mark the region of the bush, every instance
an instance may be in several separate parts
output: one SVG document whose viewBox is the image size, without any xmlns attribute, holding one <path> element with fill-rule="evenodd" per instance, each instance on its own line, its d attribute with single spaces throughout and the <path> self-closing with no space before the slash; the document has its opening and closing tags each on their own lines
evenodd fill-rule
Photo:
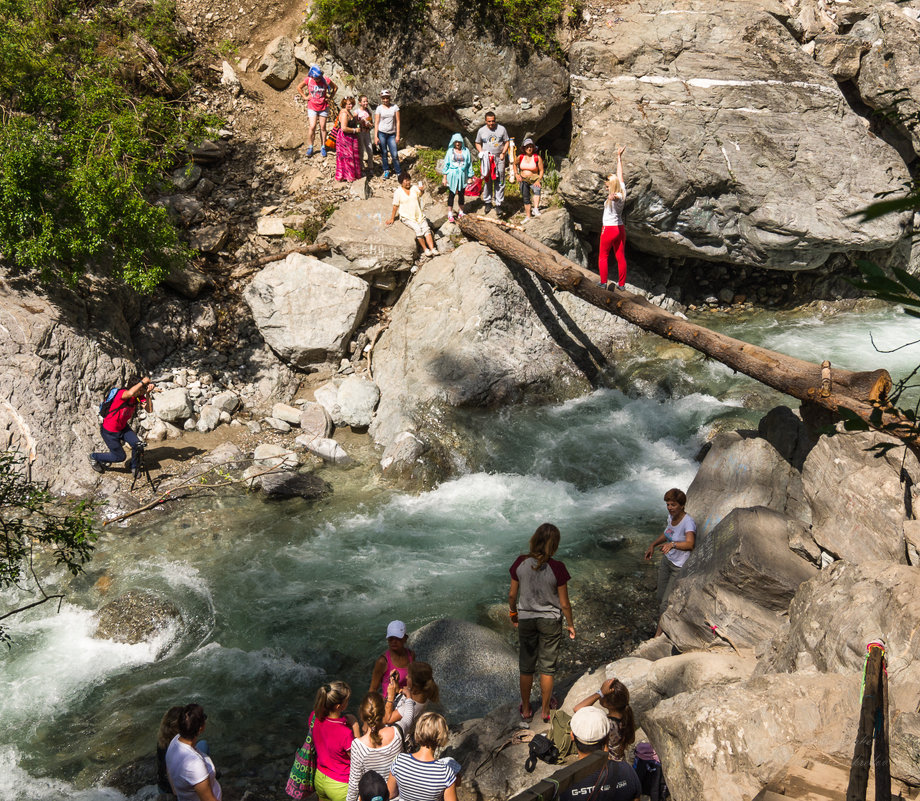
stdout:
<svg viewBox="0 0 920 801">
<path fill-rule="evenodd" d="M 157 0 L 130 13 L 117 7 L 84 5 L 50 0 L 0 0 L 0 251 L 18 270 L 73 285 L 90 264 L 112 269 L 116 275 L 140 290 L 152 290 L 165 272 L 190 256 L 164 210 L 150 204 L 151 192 L 190 141 L 199 141 L 212 120 L 193 112 L 177 98 L 188 84 L 188 78 L 173 67 L 189 48 L 174 27 L 175 10 L 171 0 Z M 155 78 L 133 39 L 138 36 L 154 47 L 167 72 L 167 79 Z"/>
</svg>

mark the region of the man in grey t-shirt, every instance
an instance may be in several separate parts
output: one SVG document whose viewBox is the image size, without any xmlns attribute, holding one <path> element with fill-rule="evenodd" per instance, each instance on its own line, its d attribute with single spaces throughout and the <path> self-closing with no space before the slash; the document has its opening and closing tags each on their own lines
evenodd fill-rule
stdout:
<svg viewBox="0 0 920 801">
<path fill-rule="evenodd" d="M 485 125 L 480 128 L 475 139 L 476 148 L 479 153 L 483 190 L 482 197 L 485 204 L 485 213 L 489 214 L 493 201 L 497 215 L 500 211 L 504 197 L 505 167 L 510 141 L 507 131 L 504 126 L 497 124 L 495 113 L 490 111 L 485 114 Z M 491 178 L 493 162 L 497 178 Z"/>
</svg>

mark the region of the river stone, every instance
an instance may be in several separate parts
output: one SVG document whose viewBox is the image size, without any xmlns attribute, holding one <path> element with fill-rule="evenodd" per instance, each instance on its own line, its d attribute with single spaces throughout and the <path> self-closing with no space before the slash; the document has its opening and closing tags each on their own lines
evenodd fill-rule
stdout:
<svg viewBox="0 0 920 801">
<path fill-rule="evenodd" d="M 233 96 L 238 96 L 242 90 L 242 85 L 232 66 L 226 61 L 222 61 L 221 68 L 221 73 L 220 84 L 228 89 Z"/>
<path fill-rule="evenodd" d="M 253 457 L 255 465 L 264 468 L 272 468 L 293 469 L 299 464 L 299 460 L 295 452 L 285 447 L 268 443 L 261 443 L 255 449 Z"/>
<path fill-rule="evenodd" d="M 294 407 L 284 403 L 275 403 L 272 408 L 272 412 L 271 417 L 281 420 L 291 425 L 299 425 L 301 415 L 301 411 Z"/>
<path fill-rule="evenodd" d="M 248 462 L 247 458 L 236 444 L 229 442 L 224 442 L 216 447 L 203 457 L 203 461 L 211 464 L 220 465 L 227 469 L 240 467 Z"/>
<path fill-rule="evenodd" d="M 383 475 L 387 478 L 395 478 L 412 477 L 420 459 L 428 449 L 427 444 L 413 432 L 405 431 L 397 435 L 391 443 L 385 449 L 380 461 L 380 465 Z"/>
<path fill-rule="evenodd" d="M 836 557 L 857 563 L 872 559 L 906 563 L 903 523 L 907 516 L 905 509 L 905 490 L 900 481 L 902 466 L 915 486 L 920 479 L 920 464 L 913 453 L 905 450 L 902 442 L 875 432 L 850 432 L 821 437 L 806 459 L 802 474 L 804 494 L 812 510 L 812 536 L 820 547 Z M 878 458 L 866 458 L 873 446 L 887 443 L 898 446 Z"/>
<path fill-rule="evenodd" d="M 451 131 L 464 130 L 471 141 L 484 121 L 484 111 L 495 110 L 497 118 L 520 143 L 526 134 L 537 139 L 556 127 L 570 108 L 569 71 L 563 61 L 533 49 L 510 46 L 497 26 L 482 25 L 470 18 L 470 6 L 458 0 L 448 0 L 428 6 L 424 25 L 414 26 L 409 37 L 331 37 L 330 46 L 337 60 L 372 99 L 384 88 L 391 90 L 402 114 L 405 127 L 434 123 L 443 130 L 445 145 Z M 521 105 L 517 98 L 526 98 L 530 101 Z"/>
<path fill-rule="evenodd" d="M 153 410 L 159 419 L 171 423 L 176 423 L 188 419 L 193 413 L 193 407 L 186 388 L 179 388 L 169 389 L 153 395 Z"/>
<path fill-rule="evenodd" d="M 732 510 L 708 535 L 699 538 L 669 598 L 667 608 L 661 618 L 661 626 L 681 651 L 707 648 L 714 644 L 732 647 L 712 632 L 710 625 L 718 626 L 737 648 L 754 647 L 768 641 L 780 627 L 785 613 L 800 584 L 816 575 L 816 567 L 790 550 L 789 541 L 794 534 L 802 536 L 807 527 L 802 523 L 765 507 Z"/>
<path fill-rule="evenodd" d="M 180 167 L 172 171 L 170 175 L 170 179 L 174 186 L 181 192 L 186 192 L 193 188 L 202 177 L 202 171 L 201 167 L 191 162 L 190 164 Z"/>
<path fill-rule="evenodd" d="M 479 243 L 467 242 L 448 254 L 424 263 L 391 312 L 391 322 L 373 350 L 374 377 L 382 395 L 371 431 L 376 441 L 385 447 L 402 431 L 419 431 L 427 437 L 435 430 L 441 409 L 452 407 L 493 407 L 516 402 L 557 400 L 585 393 L 628 339 L 628 325 L 568 293 L 555 294 L 548 285 L 524 269 L 507 265 Z"/>
<path fill-rule="evenodd" d="M 283 420 L 269 416 L 264 418 L 263 417 L 263 422 L 272 429 L 278 432 L 285 433 L 289 433 L 291 430 L 291 425 Z"/>
<path fill-rule="evenodd" d="M 244 297 L 250 308 L 259 331 L 265 340 L 283 360 L 298 368 L 328 361 L 338 361 L 358 324 L 362 321 L 368 307 L 370 290 L 367 283 L 315 258 L 301 254 L 290 254 L 282 261 L 272 263 L 255 276 L 244 292 Z"/>
<path fill-rule="evenodd" d="M 368 428 L 373 418 L 373 414 L 380 397 L 380 391 L 374 382 L 357 375 L 349 375 L 343 379 L 338 388 L 336 399 L 336 412 L 330 412 L 335 425 L 347 425 L 353 428 Z"/>
<path fill-rule="evenodd" d="M 194 249 L 204 253 L 213 254 L 224 248 L 229 240 L 230 234 L 229 226 L 224 222 L 200 227 L 191 232 L 190 239 L 190 246 Z"/>
<path fill-rule="evenodd" d="M 807 55 L 777 17 L 788 16 L 780 4 L 746 0 L 686 0 L 675 7 L 673 0 L 634 0 L 616 6 L 617 25 L 598 24 L 569 49 L 573 94 L 573 144 L 569 164 L 563 171 L 560 192 L 576 220 L 596 231 L 601 227 L 603 177 L 616 167 L 616 145 L 626 145 L 627 241 L 648 253 L 786 270 L 812 269 L 824 263 L 831 254 L 888 250 L 902 240 L 906 216 L 892 213 L 868 223 L 852 215 L 855 210 L 873 203 L 878 192 L 897 191 L 906 178 L 906 166 L 894 149 L 868 131 L 863 119 L 852 110 L 833 78 Z M 790 191 L 790 165 L 796 175 L 795 191 Z"/>
<path fill-rule="evenodd" d="M 155 420 L 147 432 L 145 439 L 148 442 L 159 442 L 165 440 L 167 437 L 167 424 L 160 420 Z"/>
<path fill-rule="evenodd" d="M 267 46 L 257 69 L 262 75 L 262 81 L 278 91 L 286 89 L 297 74 L 297 66 L 294 54 L 294 42 L 286 36 L 279 36 L 270 42 Z"/>
<path fill-rule="evenodd" d="M 207 404 L 201 407 L 196 427 L 199 432 L 204 433 L 214 430 L 220 423 L 220 419 L 221 411 L 216 407 L 210 404 Z"/>
<path fill-rule="evenodd" d="M 351 458 L 340 444 L 333 439 L 324 437 L 316 437 L 309 435 L 301 435 L 295 438 L 295 442 L 303 447 L 309 452 L 321 457 L 323 460 L 339 466 L 344 466 L 351 463 Z"/>
<path fill-rule="evenodd" d="M 330 436 L 332 432 L 332 421 L 327 411 L 319 402 L 307 402 L 303 406 L 299 419 L 299 424 L 304 436 L 311 438 L 325 438 Z"/>
<path fill-rule="evenodd" d="M 211 398 L 210 403 L 221 411 L 231 413 L 235 412 L 240 407 L 240 399 L 238 395 L 231 390 L 226 390 L 217 394 Z"/>
<path fill-rule="evenodd" d="M 276 498 L 284 498 L 299 497 L 309 500 L 315 500 L 328 494 L 333 490 L 329 484 L 312 473 L 270 473 L 262 476 L 260 480 L 260 489 L 269 496 Z"/>
<path fill-rule="evenodd" d="M 264 237 L 283 237 L 285 234 L 285 227 L 281 218 L 274 216 L 264 216 L 257 219 L 257 235 Z"/>
<path fill-rule="evenodd" d="M 881 637 L 887 645 L 889 658 L 889 676 L 892 684 L 920 683 L 920 644 L 917 640 L 916 600 L 920 595 L 920 571 L 910 566 L 868 561 L 858 565 L 838 561 L 801 586 L 789 608 L 789 627 L 782 637 L 775 637 L 768 665 L 771 670 L 787 672 L 802 670 L 861 675 L 867 642 Z"/>
<path fill-rule="evenodd" d="M 201 271 L 190 265 L 172 268 L 163 279 L 163 283 L 185 298 L 195 299 L 205 291 L 213 287 L 213 283 L 209 277 Z"/>
<path fill-rule="evenodd" d="M 169 601 L 146 591 L 131 590 L 104 605 L 95 613 L 96 628 L 94 636 L 99 639 L 106 639 L 121 643 L 134 644 L 153 641 L 166 630 L 181 626 L 183 622 L 179 609 Z"/>
<path fill-rule="evenodd" d="M 409 643 L 419 658 L 432 664 L 434 677 L 440 688 L 441 702 L 456 717 L 461 719 L 472 716 L 476 710 L 493 707 L 519 696 L 518 655 L 509 645 L 505 638 L 492 630 L 463 620 L 441 619 L 427 624 L 413 633 Z"/>
<path fill-rule="evenodd" d="M 541 215 L 526 221 L 525 226 L 526 234 L 536 239 L 565 257 L 577 263 L 586 265 L 587 259 L 584 249 L 576 233 L 573 221 L 567 209 L 563 208 L 550 208 L 542 211 Z"/>
<path fill-rule="evenodd" d="M 350 261 L 349 272 L 366 277 L 393 270 L 409 270 L 415 262 L 418 254 L 418 248 L 413 232 L 406 226 L 398 222 L 388 226 L 383 223 L 389 216 L 393 209 L 392 194 L 386 197 L 346 201 L 332 214 L 317 237 L 316 244 L 327 244 L 333 251 Z"/>
<path fill-rule="evenodd" d="M 660 757 L 673 799 L 717 799 L 721 801 L 751 801 L 761 789 L 784 772 L 786 765 L 803 749 L 850 761 L 859 711 L 859 674 L 845 676 L 813 674 L 777 674 L 758 676 L 738 682 L 704 687 L 666 699 L 642 717 L 642 725 Z"/>
<path fill-rule="evenodd" d="M 695 519 L 698 537 L 704 537 L 734 509 L 762 506 L 802 521 L 806 524 L 810 522 L 810 511 L 804 499 L 801 474 L 768 442 L 750 431 L 734 431 L 717 434 L 711 442 L 711 446 L 687 492 L 687 510 Z"/>
</svg>

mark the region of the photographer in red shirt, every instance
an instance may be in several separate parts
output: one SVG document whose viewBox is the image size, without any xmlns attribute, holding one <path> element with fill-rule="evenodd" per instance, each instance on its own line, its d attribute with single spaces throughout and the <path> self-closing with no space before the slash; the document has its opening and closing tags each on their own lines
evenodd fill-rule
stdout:
<svg viewBox="0 0 920 801">
<path fill-rule="evenodd" d="M 115 395 L 101 425 L 100 432 L 104 442 L 109 451 L 105 453 L 97 452 L 90 454 L 90 462 L 93 469 L 99 473 L 104 472 L 106 465 L 124 461 L 127 457 L 123 445 L 126 441 L 132 450 L 131 471 L 137 470 L 139 454 L 144 446 L 129 425 L 139 404 L 149 413 L 153 408 L 149 395 L 155 385 L 148 376 L 138 380 L 135 375 L 130 382 L 130 387 L 126 389 L 119 389 Z"/>
</svg>

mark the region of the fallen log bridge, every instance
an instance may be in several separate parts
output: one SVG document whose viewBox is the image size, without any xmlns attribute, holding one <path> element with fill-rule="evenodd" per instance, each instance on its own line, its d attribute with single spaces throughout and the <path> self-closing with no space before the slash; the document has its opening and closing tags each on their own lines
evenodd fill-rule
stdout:
<svg viewBox="0 0 920 801">
<path fill-rule="evenodd" d="M 649 303 L 645 298 L 622 289 L 607 290 L 600 285 L 596 275 L 523 233 L 471 215 L 459 219 L 459 225 L 464 234 L 483 243 L 500 255 L 530 270 L 557 287 L 639 327 L 669 340 L 684 344 L 764 384 L 800 400 L 806 405 L 814 404 L 838 416 L 850 412 L 874 428 L 901 439 L 920 456 L 920 436 L 916 425 L 904 417 L 887 397 L 893 382 L 884 368 L 866 373 L 831 368 L 829 361 L 819 365 L 741 341 L 698 325 Z"/>
</svg>

